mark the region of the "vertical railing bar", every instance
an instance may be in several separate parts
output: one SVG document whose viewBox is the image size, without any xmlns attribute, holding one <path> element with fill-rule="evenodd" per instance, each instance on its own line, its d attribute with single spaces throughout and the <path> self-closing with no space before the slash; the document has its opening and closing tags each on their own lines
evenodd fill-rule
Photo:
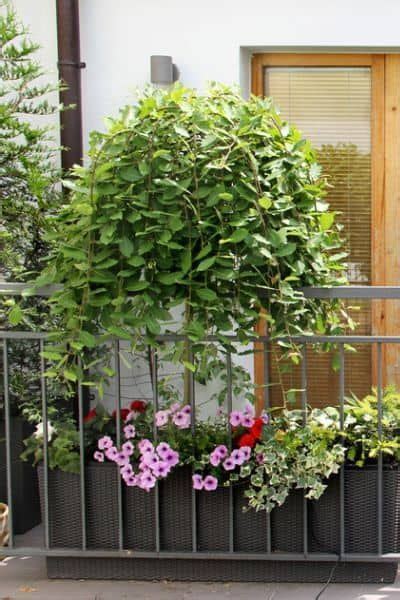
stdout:
<svg viewBox="0 0 400 600">
<path fill-rule="evenodd" d="M 191 431 L 194 437 L 196 433 L 196 411 L 195 388 L 195 383 L 193 371 L 188 370 L 189 386 L 189 399 L 191 410 Z M 192 527 L 191 525 L 192 533 L 192 548 L 193 552 L 197 552 L 197 505 L 196 490 L 195 491 L 192 486 Z M 188 352 L 189 362 L 193 364 L 194 358 L 191 344 L 188 340 Z"/>
<path fill-rule="evenodd" d="M 340 422 L 340 426 L 342 433 L 344 430 L 344 405 L 345 383 L 345 361 L 344 344 L 340 342 L 339 347 L 339 400 Z M 342 465 L 340 472 L 340 477 L 339 481 L 340 485 L 340 556 L 342 557 L 345 552 L 345 521 L 344 508 L 345 504 L 344 487 L 344 468 Z M 342 443 L 344 446 L 345 440 L 343 434 L 342 437 Z"/>
<path fill-rule="evenodd" d="M 229 416 L 232 411 L 233 400 L 232 387 L 232 359 L 231 354 L 232 353 L 228 352 L 226 358 L 227 384 L 227 403 L 228 421 L 229 449 L 232 450 L 232 430 L 229 418 Z M 231 484 L 229 487 L 229 552 L 233 554 L 234 548 L 234 542 L 233 519 L 233 489 Z"/>
<path fill-rule="evenodd" d="M 43 355 L 44 349 L 44 340 L 40 339 L 39 343 L 40 353 L 40 372 L 41 390 L 42 410 L 43 432 L 43 448 L 44 490 L 44 536 L 46 549 L 50 548 L 49 547 L 49 496 L 48 473 L 48 416 L 46 390 L 45 365 L 45 360 Z"/>
<path fill-rule="evenodd" d="M 156 349 L 154 349 L 151 354 L 153 385 L 153 410 L 155 415 L 159 408 L 158 385 L 158 354 Z M 160 552 L 161 539 L 160 530 L 160 495 L 159 484 L 157 480 L 154 490 L 155 525 L 156 537 L 156 552 Z M 153 426 L 153 432 L 154 442 L 157 443 L 158 439 L 158 431 L 155 418 L 154 417 Z"/>
<path fill-rule="evenodd" d="M 86 482 L 85 475 L 85 449 L 84 445 L 83 402 L 82 384 L 80 380 L 78 383 L 78 408 L 79 434 L 80 456 L 80 476 L 81 498 L 81 520 L 82 542 L 82 550 L 87 550 L 86 510 L 86 490 L 85 486 Z M 79 367 L 81 367 L 81 361 L 79 361 Z"/>
<path fill-rule="evenodd" d="M 307 422 L 307 403 L 308 391 L 307 368 L 307 345 L 303 343 L 301 351 L 301 386 L 302 390 L 301 395 L 301 404 L 303 416 L 303 426 L 306 426 Z M 303 553 L 306 558 L 308 554 L 308 502 L 304 493 L 303 500 Z"/>
<path fill-rule="evenodd" d="M 378 455 L 378 469 L 377 492 L 377 504 L 378 526 L 378 554 L 382 555 L 382 528 L 383 506 L 383 460 L 382 451 L 380 448 Z M 380 444 L 382 437 L 382 343 L 378 341 L 377 346 L 377 415 L 378 419 L 377 423 L 378 431 L 378 439 Z"/>
<path fill-rule="evenodd" d="M 8 343 L 5 338 L 3 341 L 3 366 L 4 374 L 3 378 L 4 386 L 4 398 L 5 420 L 6 450 L 6 461 L 7 483 L 7 498 L 9 522 L 9 539 L 8 544 L 10 548 L 14 548 L 13 506 L 12 481 L 11 458 L 11 442 L 10 419 L 10 408 L 9 385 L 9 375 L 8 352 Z"/>
<path fill-rule="evenodd" d="M 265 386 L 264 391 L 264 405 L 268 412 L 271 406 L 270 389 L 270 375 L 269 346 L 268 342 L 264 342 L 264 382 Z M 267 542 L 267 553 L 271 553 L 272 549 L 271 524 L 271 513 L 268 511 L 266 511 Z"/>
<path fill-rule="evenodd" d="M 114 340 L 115 383 L 116 423 L 116 438 L 117 448 L 121 450 L 121 387 L 120 352 L 120 342 L 118 338 Z M 122 491 L 122 480 L 120 476 L 119 469 L 118 472 L 117 500 L 118 508 L 118 537 L 119 549 L 122 550 L 124 545 L 123 534 L 123 514 Z"/>
</svg>

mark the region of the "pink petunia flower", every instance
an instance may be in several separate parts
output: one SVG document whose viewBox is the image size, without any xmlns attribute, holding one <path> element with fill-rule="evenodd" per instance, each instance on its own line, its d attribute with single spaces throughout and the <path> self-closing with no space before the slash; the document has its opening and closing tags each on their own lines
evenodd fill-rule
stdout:
<svg viewBox="0 0 400 600">
<path fill-rule="evenodd" d="M 216 447 L 214 451 L 221 459 L 225 459 L 228 455 L 228 450 L 226 446 L 224 445 L 220 445 Z"/>
<path fill-rule="evenodd" d="M 157 478 L 162 478 L 166 477 L 169 473 L 171 469 L 171 468 L 168 463 L 163 461 L 159 461 L 152 469 L 153 475 Z"/>
<path fill-rule="evenodd" d="M 134 438 L 136 434 L 135 426 L 130 424 L 131 425 L 126 425 L 124 428 L 124 434 L 126 439 L 128 440 Z"/>
<path fill-rule="evenodd" d="M 193 489 L 198 490 L 202 490 L 203 488 L 203 479 L 201 475 L 199 474 L 195 474 L 192 476 L 193 488 Z"/>
<path fill-rule="evenodd" d="M 157 427 L 162 427 L 168 423 L 169 417 L 169 411 L 165 410 L 161 410 L 155 413 L 155 422 Z"/>
<path fill-rule="evenodd" d="M 93 457 L 94 455 L 94 459 L 99 462 L 104 462 L 104 456 L 103 452 L 97 451 L 95 451 Z"/>
<path fill-rule="evenodd" d="M 246 428 L 251 428 L 254 424 L 254 419 L 251 415 L 247 414 L 242 414 L 241 423 L 242 426 Z"/>
<path fill-rule="evenodd" d="M 154 453 L 154 447 L 152 443 L 147 439 L 143 439 L 138 443 L 138 447 L 139 451 L 143 454 L 148 453 Z"/>
<path fill-rule="evenodd" d="M 262 464 L 264 460 L 264 457 L 262 453 L 258 453 L 256 456 L 256 461 L 258 464 Z"/>
<path fill-rule="evenodd" d="M 120 469 L 120 473 L 122 477 L 129 476 L 133 474 L 133 468 L 131 464 L 129 463 L 125 465 Z"/>
<path fill-rule="evenodd" d="M 109 461 L 115 461 L 117 458 L 119 453 L 116 447 L 112 446 L 111 446 L 105 451 L 105 455 Z"/>
<path fill-rule="evenodd" d="M 269 415 L 264 411 L 263 411 L 260 416 L 260 417 L 265 426 L 266 425 L 269 423 Z"/>
<path fill-rule="evenodd" d="M 182 407 L 181 412 L 187 415 L 191 415 L 191 407 L 190 405 L 186 405 Z"/>
<path fill-rule="evenodd" d="M 164 455 L 171 450 L 171 448 L 169 444 L 165 442 L 161 442 L 157 447 L 156 450 L 160 458 L 164 458 Z"/>
<path fill-rule="evenodd" d="M 133 474 L 130 475 L 123 478 L 127 486 L 131 487 L 139 485 L 138 484 L 138 477 Z"/>
<path fill-rule="evenodd" d="M 173 414 L 174 413 L 180 410 L 180 404 L 178 403 L 174 403 L 170 406 L 170 410 Z"/>
<path fill-rule="evenodd" d="M 220 463 L 222 459 L 221 458 L 215 450 L 210 454 L 210 456 L 209 461 L 211 465 L 215 467 L 219 466 Z"/>
<path fill-rule="evenodd" d="M 208 491 L 213 491 L 217 489 L 218 485 L 218 481 L 216 477 L 209 475 L 204 478 L 204 480 L 203 485 L 205 490 Z"/>
<path fill-rule="evenodd" d="M 169 451 L 164 454 L 163 460 L 168 463 L 169 466 L 172 467 L 176 466 L 179 462 L 179 453 L 171 449 Z"/>
<path fill-rule="evenodd" d="M 129 440 L 122 445 L 122 449 L 125 454 L 131 457 L 134 451 L 134 447 L 133 445 Z"/>
<path fill-rule="evenodd" d="M 227 457 L 223 463 L 223 465 L 224 469 L 228 471 L 235 469 L 236 464 L 232 457 Z"/>
<path fill-rule="evenodd" d="M 181 411 L 179 411 L 173 415 L 173 423 L 180 429 L 185 429 L 189 428 L 191 420 L 190 415 L 186 414 Z"/>
<path fill-rule="evenodd" d="M 254 407 L 250 402 L 246 402 L 246 405 L 243 411 L 244 414 L 247 415 L 254 417 L 255 415 L 255 409 Z"/>
<path fill-rule="evenodd" d="M 242 420 L 243 415 L 242 414 L 240 411 L 232 411 L 230 415 L 230 416 L 229 420 L 232 427 L 236 427 L 240 425 Z"/>
<path fill-rule="evenodd" d="M 241 452 L 244 458 L 244 462 L 246 462 L 250 459 L 251 453 L 251 448 L 248 446 L 244 446 L 240 448 L 240 452 Z"/>
<path fill-rule="evenodd" d="M 143 489 L 149 493 L 150 489 L 154 488 L 156 481 L 156 479 L 150 471 L 145 471 L 140 475 L 138 485 Z"/>
<path fill-rule="evenodd" d="M 235 465 L 237 465 L 239 466 L 243 464 L 245 460 L 244 456 L 240 449 L 236 449 L 232 451 L 231 455 L 231 459 L 234 461 Z"/>
<path fill-rule="evenodd" d="M 98 440 L 98 446 L 99 450 L 106 450 L 112 447 L 113 446 L 113 442 L 110 436 L 104 436 Z"/>
</svg>

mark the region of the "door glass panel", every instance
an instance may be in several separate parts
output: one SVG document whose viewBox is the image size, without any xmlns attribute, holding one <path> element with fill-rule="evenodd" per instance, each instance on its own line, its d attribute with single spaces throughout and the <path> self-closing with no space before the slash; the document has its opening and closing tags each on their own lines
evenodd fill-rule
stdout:
<svg viewBox="0 0 400 600">
<path fill-rule="evenodd" d="M 367 285 L 371 283 L 371 73 L 369 68 L 347 67 L 267 67 L 264 76 L 265 95 L 272 96 L 284 119 L 295 125 L 317 150 L 318 159 L 330 186 L 327 198 L 332 209 L 340 213 L 337 218 L 342 225 L 348 259 L 348 276 L 351 283 Z M 309 400 L 312 404 L 336 404 L 338 396 L 338 376 L 331 368 L 331 355 L 318 355 L 310 350 L 308 358 Z M 357 348 L 357 353 L 352 354 L 346 353 L 346 388 L 360 395 L 367 393 L 371 385 L 371 350 L 365 345 Z M 371 313 L 369 304 L 360 302 L 353 318 L 358 322 L 357 334 L 371 333 Z M 296 368 L 282 375 L 284 388 L 300 388 L 300 370 Z M 280 403 L 280 388 L 276 368 L 272 359 L 272 379 L 275 384 L 272 389 L 272 398 L 275 403 Z"/>
</svg>

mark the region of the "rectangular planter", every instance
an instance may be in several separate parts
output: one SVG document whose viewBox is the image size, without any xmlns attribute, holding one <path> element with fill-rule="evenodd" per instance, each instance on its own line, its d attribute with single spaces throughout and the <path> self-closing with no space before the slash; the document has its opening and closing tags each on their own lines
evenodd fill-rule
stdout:
<svg viewBox="0 0 400 600">
<path fill-rule="evenodd" d="M 362 468 L 346 466 L 344 470 L 344 517 L 345 533 L 344 544 L 346 553 L 378 553 L 378 471 L 376 466 L 370 466 Z M 318 501 L 310 503 L 311 539 L 311 551 L 340 553 L 340 479 L 338 475 L 329 480 L 327 489 Z M 400 469 L 396 467 L 392 468 L 385 466 L 383 470 L 382 501 L 382 548 L 384 553 L 400 553 Z"/>
<path fill-rule="evenodd" d="M 206 557 L 209 552 L 228 552 L 231 531 L 234 552 L 265 553 L 267 549 L 268 521 L 265 511 L 242 511 L 247 502 L 243 495 L 245 484 L 234 486 L 231 490 L 222 487 L 213 492 L 195 492 L 197 518 L 197 550 L 205 556 L 196 560 L 181 558 L 172 561 L 161 556 L 146 559 L 138 557 L 101 559 L 97 558 L 48 558 L 49 577 L 85 578 L 208 580 L 225 581 L 325 581 L 334 563 L 303 562 L 256 559 L 225 559 L 213 561 Z M 86 469 L 87 540 L 89 549 L 118 549 L 118 487 L 121 483 L 116 465 L 91 463 Z M 192 502 L 191 469 L 178 467 L 159 487 L 160 547 L 162 551 L 191 553 L 192 549 Z M 50 547 L 77 548 L 82 547 L 80 476 L 55 470 L 49 473 Z M 122 484 L 124 550 L 156 551 L 156 518 L 155 491 L 147 493 L 137 488 L 128 488 Z M 348 532 L 346 552 L 361 552 L 360 543 L 365 543 L 376 525 L 376 515 L 365 498 L 376 478 L 371 470 L 367 475 L 359 470 L 347 470 L 346 485 L 348 499 L 346 504 Z M 337 553 L 339 524 L 337 478 L 333 478 L 320 501 L 309 504 L 309 551 Z M 272 552 L 286 552 L 303 553 L 303 493 L 295 490 L 291 493 L 283 506 L 272 511 L 270 520 Z M 397 563 L 340 563 L 335 573 L 335 581 L 358 582 L 389 582 L 394 580 Z M 384 518 L 385 536 L 389 535 L 390 524 L 395 531 L 397 527 L 397 502 L 386 512 Z M 397 489 L 397 474 L 392 471 L 385 485 L 389 492 Z M 39 467 L 40 490 L 43 504 L 43 467 Z M 385 537 L 386 547 L 392 549 L 395 535 L 392 531 L 391 538 Z M 229 519 L 230 493 L 233 507 L 232 524 Z M 362 512 L 361 504 L 367 507 L 368 514 Z"/>
<path fill-rule="evenodd" d="M 15 534 L 22 534 L 31 529 L 40 523 L 40 509 L 38 483 L 36 470 L 29 464 L 21 461 L 20 455 L 24 448 L 23 440 L 30 436 L 33 430 L 33 426 L 20 417 L 11 417 L 10 421 L 11 443 L 11 466 L 13 501 L 13 526 Z M 6 450 L 5 437 L 5 425 L 4 421 L 0 421 L 0 501 L 8 504 L 7 489 Z"/>
</svg>

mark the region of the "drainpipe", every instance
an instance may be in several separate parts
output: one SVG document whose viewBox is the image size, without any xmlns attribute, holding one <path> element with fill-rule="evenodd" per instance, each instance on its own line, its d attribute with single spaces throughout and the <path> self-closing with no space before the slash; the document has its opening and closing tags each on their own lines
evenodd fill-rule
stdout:
<svg viewBox="0 0 400 600">
<path fill-rule="evenodd" d="M 81 69 L 85 67 L 85 63 L 81 62 L 80 51 L 79 4 L 79 0 L 56 0 L 57 18 L 59 79 L 69 87 L 60 92 L 60 101 L 66 106 L 73 104 L 74 108 L 63 111 L 60 116 L 61 128 L 61 144 L 63 148 L 61 156 L 61 162 L 63 170 L 68 170 L 72 165 L 81 163 L 83 154 L 82 131 L 81 90 Z"/>
</svg>

